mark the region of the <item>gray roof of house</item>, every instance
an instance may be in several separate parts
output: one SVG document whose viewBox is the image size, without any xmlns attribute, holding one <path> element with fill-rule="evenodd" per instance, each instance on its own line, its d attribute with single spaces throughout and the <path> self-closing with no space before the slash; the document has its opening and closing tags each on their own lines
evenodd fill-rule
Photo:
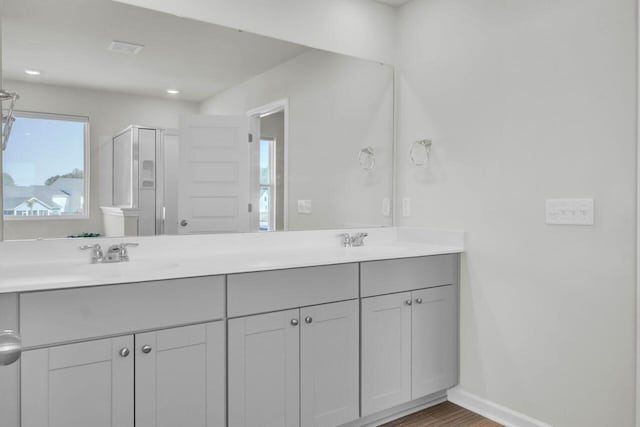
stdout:
<svg viewBox="0 0 640 427">
<path fill-rule="evenodd" d="M 38 202 L 52 210 L 61 209 L 61 207 L 53 201 L 53 196 L 65 197 L 69 197 L 69 195 L 62 191 L 54 189 L 44 185 L 38 186 L 3 186 L 3 210 L 11 210 L 23 203 L 33 198 L 37 199 Z"/>
</svg>

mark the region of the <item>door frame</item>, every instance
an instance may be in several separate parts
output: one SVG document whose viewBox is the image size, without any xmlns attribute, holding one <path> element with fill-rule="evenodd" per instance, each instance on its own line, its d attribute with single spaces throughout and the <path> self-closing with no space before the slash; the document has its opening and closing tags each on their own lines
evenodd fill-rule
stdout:
<svg viewBox="0 0 640 427">
<path fill-rule="evenodd" d="M 636 291 L 635 312 L 635 321 L 636 325 L 635 338 L 635 395 L 634 404 L 635 426 L 640 427 L 640 31 L 636 30 L 636 94 L 636 157 L 636 217 L 635 268 Z M 636 1 L 636 22 L 640 22 L 640 0 Z"/>
<path fill-rule="evenodd" d="M 284 153 L 284 169 L 283 173 L 284 177 L 282 200 L 283 198 L 283 221 L 284 227 L 282 231 L 289 231 L 289 225 L 289 164 L 288 160 L 289 156 L 289 98 L 284 98 L 249 110 L 246 114 L 251 119 L 258 119 L 279 112 L 284 112 L 284 139 L 283 143 Z M 257 136 L 255 141 L 259 142 L 261 136 Z"/>
</svg>

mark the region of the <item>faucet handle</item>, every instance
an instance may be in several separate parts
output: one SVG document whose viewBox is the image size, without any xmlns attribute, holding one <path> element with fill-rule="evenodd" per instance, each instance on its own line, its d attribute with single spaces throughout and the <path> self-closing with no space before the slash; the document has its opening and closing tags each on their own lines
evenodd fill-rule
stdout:
<svg viewBox="0 0 640 427">
<path fill-rule="evenodd" d="M 139 245 L 139 243 L 122 243 L 119 245 L 121 248 L 132 247 L 138 247 Z"/>
<path fill-rule="evenodd" d="M 360 233 L 356 233 L 351 237 L 352 245 L 355 246 L 364 246 L 364 239 L 368 236 L 368 232 L 358 232 Z"/>
<path fill-rule="evenodd" d="M 80 251 L 81 250 L 96 249 L 100 248 L 100 245 L 98 244 L 94 244 L 96 245 L 85 245 L 79 246 Z"/>
<path fill-rule="evenodd" d="M 91 263 L 95 264 L 102 260 L 104 254 L 102 249 L 100 245 L 99 244 L 95 244 L 93 245 L 85 245 L 79 246 L 80 251 L 81 250 L 92 250 L 91 255 Z"/>
<path fill-rule="evenodd" d="M 347 233 L 342 233 L 336 236 L 340 238 L 341 238 L 343 247 L 351 247 L 352 243 L 352 239 L 350 235 Z"/>
<path fill-rule="evenodd" d="M 130 261 L 129 257 L 127 247 L 138 247 L 140 243 L 122 243 L 119 245 L 120 253 L 120 257 L 121 261 Z"/>
</svg>

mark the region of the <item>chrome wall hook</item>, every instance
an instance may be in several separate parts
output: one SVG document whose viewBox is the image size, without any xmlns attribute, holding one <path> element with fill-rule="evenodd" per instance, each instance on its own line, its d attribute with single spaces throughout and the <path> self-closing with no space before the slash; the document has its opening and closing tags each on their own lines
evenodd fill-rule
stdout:
<svg viewBox="0 0 640 427">
<path fill-rule="evenodd" d="M 409 156 L 411 163 L 415 166 L 424 166 L 429 162 L 431 154 L 432 141 L 427 139 L 415 141 L 410 145 L 409 152 Z"/>
<path fill-rule="evenodd" d="M 375 166 L 375 152 L 373 147 L 365 147 L 360 150 L 358 154 L 358 161 L 361 169 L 365 171 L 372 171 Z"/>
</svg>

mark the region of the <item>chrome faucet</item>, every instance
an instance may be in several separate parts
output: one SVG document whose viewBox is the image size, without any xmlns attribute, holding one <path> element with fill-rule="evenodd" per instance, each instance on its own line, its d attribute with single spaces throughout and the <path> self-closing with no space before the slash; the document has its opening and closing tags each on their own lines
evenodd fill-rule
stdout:
<svg viewBox="0 0 640 427">
<path fill-rule="evenodd" d="M 351 247 L 352 245 L 351 236 L 347 233 L 343 233 L 341 234 L 340 234 L 336 237 L 342 238 L 342 246 L 346 248 Z"/>
<path fill-rule="evenodd" d="M 136 247 L 140 245 L 137 243 L 121 243 L 119 244 L 111 245 L 105 255 L 100 244 L 80 246 L 81 251 L 91 249 L 91 263 L 94 264 L 101 262 L 102 263 L 108 263 L 127 262 L 130 260 L 127 248 L 130 247 Z"/>
<path fill-rule="evenodd" d="M 103 261 L 103 258 L 104 254 L 102 249 L 100 245 L 98 244 L 94 244 L 96 245 L 84 245 L 79 247 L 79 249 L 84 250 L 91 250 L 90 256 L 91 255 L 90 261 L 92 265 Z"/>
<path fill-rule="evenodd" d="M 364 240 L 368 235 L 368 233 L 364 232 L 359 232 L 351 236 L 351 246 L 356 247 L 364 246 Z"/>
<path fill-rule="evenodd" d="M 338 235 L 342 240 L 342 246 L 346 248 L 353 247 L 357 247 L 364 246 L 364 240 L 369 234 L 365 232 L 356 233 L 350 236 L 348 233 L 343 233 Z"/>
</svg>

